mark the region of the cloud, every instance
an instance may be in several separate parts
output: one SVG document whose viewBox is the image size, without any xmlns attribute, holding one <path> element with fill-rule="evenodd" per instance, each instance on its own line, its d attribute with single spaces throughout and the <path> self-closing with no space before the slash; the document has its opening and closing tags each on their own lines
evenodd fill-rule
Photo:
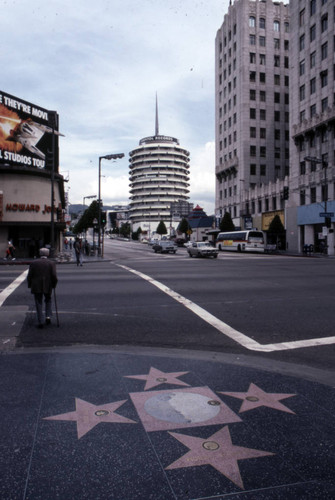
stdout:
<svg viewBox="0 0 335 500">
<path fill-rule="evenodd" d="M 21 0 L 19 9 L 15 0 L 7 0 L 1 24 L 2 40 L 6 40 L 7 50 L 2 49 L 2 90 L 48 109 L 56 109 L 60 116 L 60 130 L 66 137 L 60 139 L 60 171 L 69 173 L 70 202 L 81 203 L 84 196 L 97 193 L 98 157 L 108 153 L 125 152 L 125 158 L 114 163 L 103 163 L 102 193 L 105 204 L 129 202 L 128 153 L 137 146 L 141 138 L 155 134 L 155 96 L 158 91 L 160 133 L 178 138 L 180 145 L 191 152 L 191 184 L 190 201 L 201 204 L 208 213 L 214 212 L 215 167 L 214 154 L 214 43 L 216 34 L 228 9 L 228 0 L 212 0 L 208 2 L 196 0 L 113 0 L 74 0 L 70 2 L 63 0 Z"/>
</svg>

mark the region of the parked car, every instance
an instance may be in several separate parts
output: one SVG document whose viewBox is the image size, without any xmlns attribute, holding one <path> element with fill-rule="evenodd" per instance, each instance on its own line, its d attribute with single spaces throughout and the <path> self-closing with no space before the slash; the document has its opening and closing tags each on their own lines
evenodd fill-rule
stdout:
<svg viewBox="0 0 335 500">
<path fill-rule="evenodd" d="M 153 245 L 152 247 L 154 252 L 157 253 L 157 252 L 162 253 L 173 253 L 175 254 L 177 250 L 177 247 L 173 241 L 163 240 L 161 240 Z"/>
<path fill-rule="evenodd" d="M 205 241 L 206 242 L 193 242 L 191 246 L 187 248 L 187 251 L 190 257 L 196 256 L 197 257 L 210 257 L 217 258 L 218 254 L 218 249 L 214 248 L 209 242 Z"/>
</svg>

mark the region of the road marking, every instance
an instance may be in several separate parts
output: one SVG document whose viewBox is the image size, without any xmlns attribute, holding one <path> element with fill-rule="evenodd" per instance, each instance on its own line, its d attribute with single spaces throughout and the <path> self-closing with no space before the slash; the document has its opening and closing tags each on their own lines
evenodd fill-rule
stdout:
<svg viewBox="0 0 335 500">
<path fill-rule="evenodd" d="M 326 345 L 335 344 L 335 336 L 323 338 L 319 338 L 272 344 L 261 344 L 250 338 L 244 334 L 236 330 L 193 302 L 151 277 L 145 274 L 121 264 L 115 264 L 118 266 L 130 272 L 147 281 L 159 289 L 184 306 L 223 334 L 249 350 L 265 352 L 269 352 L 286 350 Z"/>
<path fill-rule="evenodd" d="M 17 287 L 21 285 L 24 280 L 25 280 L 28 273 L 28 269 L 27 269 L 20 275 L 7 287 L 3 290 L 1 291 L 0 296 L 0 307 L 1 307 L 7 298 L 14 292 Z"/>
</svg>

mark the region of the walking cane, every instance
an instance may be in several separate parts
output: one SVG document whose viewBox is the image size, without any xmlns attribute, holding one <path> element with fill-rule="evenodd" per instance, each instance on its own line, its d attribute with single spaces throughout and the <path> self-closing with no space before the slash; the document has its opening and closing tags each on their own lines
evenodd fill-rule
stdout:
<svg viewBox="0 0 335 500">
<path fill-rule="evenodd" d="M 54 287 L 54 295 L 55 307 L 56 315 L 57 323 L 57 327 L 59 327 L 60 326 L 59 321 L 58 311 L 57 304 L 56 294 L 56 290 Z"/>
</svg>

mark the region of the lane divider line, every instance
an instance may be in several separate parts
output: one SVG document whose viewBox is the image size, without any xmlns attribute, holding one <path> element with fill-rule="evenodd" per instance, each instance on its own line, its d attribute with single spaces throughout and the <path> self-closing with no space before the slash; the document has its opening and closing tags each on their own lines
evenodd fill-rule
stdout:
<svg viewBox="0 0 335 500">
<path fill-rule="evenodd" d="M 24 280 L 25 280 L 28 273 L 28 269 L 27 269 L 20 275 L 9 285 L 5 289 L 1 291 L 0 296 L 0 307 L 1 307 L 7 298 L 14 292 L 17 287 L 21 285 Z"/>
<path fill-rule="evenodd" d="M 151 277 L 127 266 L 119 264 L 114 264 L 134 274 L 150 283 L 190 310 L 199 317 L 215 328 L 223 334 L 244 347 L 250 350 L 264 352 L 269 352 L 286 350 L 317 346 L 321 346 L 335 344 L 335 336 L 297 341 L 287 342 L 272 344 L 261 344 L 242 333 L 236 330 L 193 302 Z"/>
</svg>

